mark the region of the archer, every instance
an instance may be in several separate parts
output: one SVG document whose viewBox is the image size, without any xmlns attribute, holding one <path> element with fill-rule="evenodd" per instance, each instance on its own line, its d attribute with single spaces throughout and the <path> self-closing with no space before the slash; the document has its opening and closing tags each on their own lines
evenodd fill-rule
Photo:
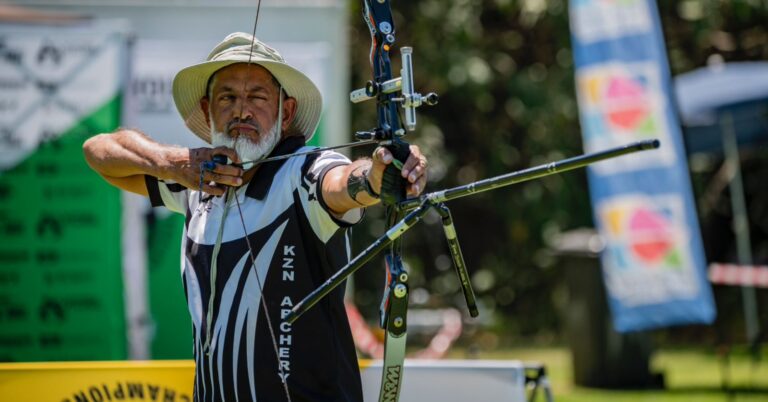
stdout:
<svg viewBox="0 0 768 402">
<path fill-rule="evenodd" d="M 362 219 L 362 209 L 378 203 L 384 169 L 393 161 L 390 151 L 379 146 L 371 157 L 352 162 L 338 153 L 328 151 L 258 164 L 263 158 L 304 151 L 320 119 L 321 95 L 313 82 L 285 62 L 277 51 L 248 34 L 235 32 L 214 48 L 205 62 L 181 70 L 173 81 L 173 98 L 188 129 L 213 147 L 192 149 L 160 144 L 140 132 L 124 129 L 91 138 L 83 145 L 87 163 L 113 186 L 149 197 L 153 206 L 162 206 L 186 216 L 183 240 L 182 279 L 192 320 L 196 367 L 195 400 L 288 401 L 363 401 L 355 351 L 343 304 L 343 290 L 339 289 L 294 325 L 283 320 L 293 306 L 350 260 L 347 229 Z M 426 183 L 426 159 L 414 145 L 401 170 L 408 196 L 419 196 Z M 232 164 L 211 162 L 224 155 Z"/>
</svg>

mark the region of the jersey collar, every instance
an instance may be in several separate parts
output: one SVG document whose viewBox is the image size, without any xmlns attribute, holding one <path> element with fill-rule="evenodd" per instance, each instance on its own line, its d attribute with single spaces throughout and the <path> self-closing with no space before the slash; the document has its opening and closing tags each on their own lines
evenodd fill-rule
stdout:
<svg viewBox="0 0 768 402">
<path fill-rule="evenodd" d="M 263 163 L 256 171 L 250 181 L 247 189 L 245 195 L 258 200 L 263 200 L 272 184 L 273 179 L 278 171 L 288 159 L 281 160 Z M 272 157 L 284 155 L 292 153 L 305 145 L 305 138 L 302 136 L 291 136 L 281 140 L 268 157 Z"/>
</svg>

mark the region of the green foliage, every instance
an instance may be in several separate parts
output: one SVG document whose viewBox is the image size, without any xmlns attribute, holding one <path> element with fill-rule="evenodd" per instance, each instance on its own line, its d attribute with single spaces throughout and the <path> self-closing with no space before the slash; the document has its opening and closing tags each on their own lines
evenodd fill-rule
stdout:
<svg viewBox="0 0 768 402">
<path fill-rule="evenodd" d="M 419 129 L 406 140 L 421 146 L 430 159 L 429 192 L 579 154 L 582 150 L 574 83 L 567 0 L 456 0 L 419 0 L 393 2 L 397 46 L 413 46 L 416 90 L 423 93 L 433 91 L 441 95 L 438 106 L 419 109 Z M 592 224 L 585 171 L 576 171 L 450 202 L 465 258 L 483 304 L 481 314 L 498 320 L 508 336 L 525 336 L 559 333 L 558 304 L 562 304 L 563 270 L 548 250 L 547 241 L 555 234 Z M 660 3 L 673 72 L 679 73 L 702 65 L 715 53 L 722 54 L 726 60 L 768 58 L 765 23 L 768 19 L 765 1 L 714 2 L 685 1 Z M 463 304 L 437 216 L 405 236 L 404 254 L 412 272 L 412 288 L 424 288 L 431 296 L 423 301 L 429 305 Z M 361 18 L 359 1 L 350 1 L 350 21 L 352 88 L 359 88 L 371 74 L 368 58 L 369 34 Z M 367 317 L 375 316 L 383 275 L 380 261 L 356 274 L 357 300 Z M 366 227 L 357 229 L 355 250 L 359 250 L 381 231 L 380 211 L 370 210 Z M 352 106 L 352 126 L 354 130 L 370 128 L 376 120 L 372 103 Z M 393 52 L 393 70 L 399 70 L 399 55 Z"/>
</svg>

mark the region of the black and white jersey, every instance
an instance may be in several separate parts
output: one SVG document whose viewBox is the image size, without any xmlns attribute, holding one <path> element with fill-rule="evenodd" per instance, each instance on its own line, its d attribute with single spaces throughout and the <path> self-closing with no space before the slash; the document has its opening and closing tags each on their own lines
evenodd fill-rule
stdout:
<svg viewBox="0 0 768 402">
<path fill-rule="evenodd" d="M 362 401 L 362 392 L 355 350 L 343 303 L 344 286 L 340 286 L 291 325 L 281 320 L 293 306 L 349 261 L 350 253 L 347 227 L 360 220 L 361 210 L 352 210 L 340 220 L 332 216 L 323 202 L 319 184 L 326 172 L 350 161 L 340 154 L 326 151 L 261 165 L 248 184 L 235 191 L 244 218 L 245 230 L 234 198 L 210 196 L 177 184 L 147 177 L 146 183 L 153 206 L 161 205 L 186 216 L 182 248 L 182 279 L 193 324 L 194 354 L 196 363 L 195 401 L 259 401 L 274 402 L 286 400 L 279 375 L 278 361 L 286 378 L 292 401 Z M 289 137 L 277 146 L 271 156 L 306 150 L 303 137 Z M 276 356 L 261 301 L 262 287 L 279 348 Z M 248 240 L 254 255 L 249 255 Z"/>
</svg>

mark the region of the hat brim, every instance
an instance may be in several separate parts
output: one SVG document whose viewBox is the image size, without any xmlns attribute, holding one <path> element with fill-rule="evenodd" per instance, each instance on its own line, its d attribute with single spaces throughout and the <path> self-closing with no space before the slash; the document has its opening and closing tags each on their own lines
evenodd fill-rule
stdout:
<svg viewBox="0 0 768 402">
<path fill-rule="evenodd" d="M 215 72 L 227 66 L 238 63 L 250 63 L 246 57 L 241 60 L 237 59 L 208 61 L 188 67 L 180 71 L 174 79 L 172 92 L 175 104 L 187 127 L 196 135 L 207 143 L 211 143 L 210 134 L 210 128 L 200 105 L 200 101 L 206 94 L 208 81 Z M 306 141 L 310 140 L 318 126 L 322 109 L 322 97 L 317 87 L 307 76 L 287 64 L 270 60 L 258 59 L 251 59 L 250 64 L 260 65 L 269 71 L 281 85 L 288 96 L 295 98 L 297 107 L 292 126 L 304 135 Z"/>
</svg>

